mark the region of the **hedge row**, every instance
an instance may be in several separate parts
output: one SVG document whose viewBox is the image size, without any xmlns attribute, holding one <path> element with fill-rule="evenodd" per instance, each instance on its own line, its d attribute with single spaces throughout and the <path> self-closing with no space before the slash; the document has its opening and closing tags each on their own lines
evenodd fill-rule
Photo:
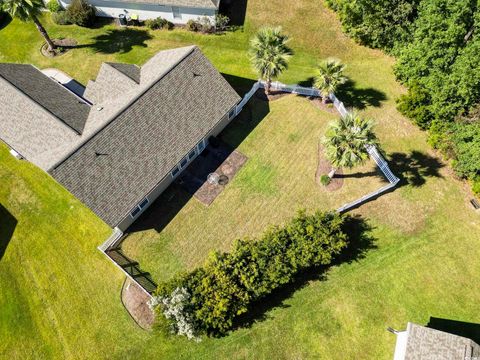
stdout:
<svg viewBox="0 0 480 360">
<path fill-rule="evenodd" d="M 203 266 L 189 273 L 177 277 L 159 286 L 154 297 L 152 305 L 155 309 L 159 326 L 177 334 L 186 335 L 190 338 L 200 334 L 221 335 L 231 330 L 238 316 L 247 312 L 253 303 L 267 296 L 276 289 L 292 281 L 297 273 L 310 267 L 330 264 L 335 256 L 347 245 L 347 237 L 342 230 L 345 220 L 344 216 L 331 212 L 318 212 L 312 215 L 307 215 L 302 211 L 283 227 L 273 227 L 268 230 L 257 240 L 248 239 L 235 241 L 232 251 L 228 253 L 212 253 Z"/>
</svg>

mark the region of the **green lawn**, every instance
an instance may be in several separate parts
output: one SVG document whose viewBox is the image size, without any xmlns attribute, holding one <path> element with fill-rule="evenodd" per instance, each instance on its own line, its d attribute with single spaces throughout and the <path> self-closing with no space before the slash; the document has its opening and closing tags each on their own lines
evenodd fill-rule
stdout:
<svg viewBox="0 0 480 360">
<path fill-rule="evenodd" d="M 426 324 L 431 316 L 479 322 L 480 280 L 479 245 L 480 217 L 467 203 L 468 191 L 429 151 L 424 134 L 396 112 L 394 100 L 404 90 L 395 82 L 391 67 L 393 60 L 380 52 L 357 46 L 340 32 L 340 25 L 333 14 L 317 1 L 249 0 L 245 30 L 218 36 L 204 36 L 180 31 L 125 34 L 110 26 L 93 29 L 53 26 L 45 16 L 43 20 L 54 37 L 75 37 L 84 46 L 54 60 L 42 58 L 38 52 L 41 41 L 33 25 L 14 21 L 0 31 L 0 61 L 34 62 L 38 67 L 58 67 L 84 83 L 95 76 L 101 61 L 129 61 L 141 64 L 159 49 L 197 43 L 217 67 L 236 85 L 244 85 L 244 78 L 254 79 L 245 50 L 252 32 L 264 23 L 281 24 L 292 37 L 291 43 L 296 53 L 289 71 L 280 79 L 285 82 L 304 81 L 314 74 L 312 68 L 318 60 L 330 56 L 338 57 L 348 64 L 348 73 L 356 85 L 338 95 L 377 121 L 378 133 L 386 151 L 395 161 L 395 171 L 403 173 L 409 180 L 408 184 L 354 211 L 370 221 L 376 248 L 369 251 L 363 259 L 331 269 L 324 280 L 314 280 L 284 298 L 280 305 L 266 313 L 265 319 L 220 339 L 206 339 L 199 344 L 176 338 L 169 338 L 139 330 L 123 309 L 119 297 L 123 275 L 95 248 L 110 234 L 107 227 L 45 174 L 28 163 L 16 161 L 0 145 L 0 358 L 141 359 L 267 359 L 388 359 L 392 357 L 395 337 L 384 329 L 388 326 L 403 328 L 408 320 Z M 378 185 L 378 177 L 349 178 L 340 192 L 328 194 L 314 183 L 318 139 L 331 115 L 315 108 L 306 99 L 290 96 L 271 103 L 268 112 L 259 104 L 252 104 L 252 113 L 258 124 L 255 128 L 238 118 L 222 136 L 250 158 L 247 164 L 208 209 L 193 199 L 178 199 L 185 203 L 163 231 L 145 230 L 134 233 L 125 246 L 130 253 L 141 258 L 142 265 L 159 280 L 201 263 L 210 249 L 228 249 L 234 237 L 257 234 L 267 224 L 282 222 L 300 207 L 315 208 L 335 207 Z"/>
</svg>

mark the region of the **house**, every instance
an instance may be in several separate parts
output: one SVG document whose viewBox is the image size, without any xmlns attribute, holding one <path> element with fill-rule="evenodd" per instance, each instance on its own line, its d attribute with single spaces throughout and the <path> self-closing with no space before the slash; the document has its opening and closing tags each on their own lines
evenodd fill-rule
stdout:
<svg viewBox="0 0 480 360">
<path fill-rule="evenodd" d="M 175 24 L 185 24 L 190 20 L 195 20 L 201 17 L 208 17 L 213 22 L 219 9 L 220 0 L 111 0 L 88 0 L 89 3 L 95 7 L 97 16 L 106 17 L 117 18 L 121 15 L 133 17 L 135 16 L 141 21 L 161 17 Z M 71 3 L 71 0 L 60 0 L 61 6 L 66 7 Z"/>
<path fill-rule="evenodd" d="M 160 51 L 141 67 L 129 64 L 103 63 L 96 80 L 88 83 L 82 97 L 76 94 L 31 65 L 11 64 L 0 64 L 0 137 L 15 153 L 42 168 L 112 227 L 124 231 L 205 148 L 210 137 L 219 134 L 235 115 L 235 109 L 240 97 L 196 46 Z"/>
<path fill-rule="evenodd" d="M 480 346 L 471 339 L 435 329 L 408 322 L 406 330 L 402 331 L 396 332 L 397 337 L 394 360 L 453 360 L 480 359 Z"/>
</svg>

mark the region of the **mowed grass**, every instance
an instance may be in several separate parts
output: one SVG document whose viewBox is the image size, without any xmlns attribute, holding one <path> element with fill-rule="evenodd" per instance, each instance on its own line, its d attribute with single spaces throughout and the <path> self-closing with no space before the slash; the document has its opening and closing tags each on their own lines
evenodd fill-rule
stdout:
<svg viewBox="0 0 480 360">
<path fill-rule="evenodd" d="M 324 280 L 314 280 L 278 301 L 282 304 L 267 312 L 263 320 L 220 339 L 205 339 L 199 344 L 139 330 L 121 306 L 119 295 L 122 279 L 120 272 L 95 249 L 109 234 L 107 227 L 44 173 L 28 164 L 11 159 L 3 146 L 0 151 L 0 204 L 12 215 L 0 225 L 15 229 L 0 232 L 0 243 L 8 243 L 0 264 L 0 358 L 30 358 L 209 359 L 391 359 L 396 338 L 384 329 L 388 326 L 403 328 L 409 320 L 425 325 L 432 316 L 479 323 L 480 281 L 479 247 L 480 217 L 468 206 L 466 190 L 429 151 L 424 134 L 396 112 L 394 100 L 404 91 L 395 81 L 392 71 L 393 60 L 380 52 L 357 46 L 342 34 L 336 17 L 318 1 L 249 0 L 244 31 L 218 36 L 205 36 L 179 31 L 152 33 L 151 40 L 136 32 L 134 44 L 121 32 L 110 33 L 110 41 L 95 39 L 117 29 L 110 26 L 94 29 L 55 26 L 44 16 L 43 21 L 54 37 L 73 37 L 84 45 L 100 42 L 100 45 L 82 47 L 54 60 L 42 58 L 37 51 L 42 42 L 33 25 L 14 21 L 0 31 L 0 61 L 32 62 L 39 67 L 58 67 L 83 82 L 94 77 L 102 61 L 123 61 L 141 64 L 159 49 L 196 43 L 222 72 L 237 86 L 244 88 L 255 75 L 250 69 L 246 52 L 248 40 L 256 29 L 265 24 L 281 24 L 290 35 L 295 52 L 290 69 L 280 79 L 289 83 L 304 81 L 314 75 L 313 66 L 322 58 L 336 56 L 348 64 L 348 74 L 356 84 L 339 95 L 350 105 L 354 105 L 376 120 L 378 133 L 387 154 L 397 160 L 395 170 L 407 176 L 411 182 L 353 212 L 369 220 L 376 246 L 362 259 L 330 269 Z M 125 246 L 142 258 L 142 263 L 159 280 L 200 264 L 211 249 L 227 250 L 236 237 L 257 235 L 268 224 L 280 223 L 300 207 L 315 208 L 335 207 L 374 185 L 378 178 L 349 178 L 340 192 L 325 194 L 314 182 L 318 140 L 331 115 L 314 108 L 306 99 L 290 96 L 271 103 L 268 113 L 257 104 L 251 108 L 262 119 L 253 130 L 238 120 L 222 136 L 250 158 L 234 180 L 208 209 L 174 189 L 170 193 L 178 196 L 179 207 L 172 218 L 158 218 L 158 224 L 169 222 L 159 234 L 151 228 L 136 232 Z"/>
</svg>

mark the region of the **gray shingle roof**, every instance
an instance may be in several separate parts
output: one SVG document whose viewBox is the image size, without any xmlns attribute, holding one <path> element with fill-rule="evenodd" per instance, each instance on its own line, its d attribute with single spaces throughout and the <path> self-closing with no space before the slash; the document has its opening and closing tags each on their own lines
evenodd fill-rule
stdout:
<svg viewBox="0 0 480 360">
<path fill-rule="evenodd" d="M 90 106 L 60 84 L 51 79 L 32 65 L 3 63 L 0 66 L 0 76 L 28 97 L 71 128 L 80 135 L 83 131 L 90 110 Z"/>
<path fill-rule="evenodd" d="M 106 126 L 63 162 L 50 171 L 52 176 L 88 206 L 109 225 L 116 226 L 171 170 L 220 120 L 241 99 L 238 95 L 201 52 L 198 48 L 192 47 L 179 63 L 174 64 L 172 69 L 165 73 L 148 88 Z"/>
<path fill-rule="evenodd" d="M 409 323 L 407 327 L 408 336 L 404 360 L 462 360 L 472 358 L 480 358 L 480 346 L 470 339 L 434 329 L 411 323 Z"/>
<path fill-rule="evenodd" d="M 140 67 L 137 66 L 133 64 L 115 63 L 107 62 L 107 64 L 111 66 L 125 75 L 134 81 L 138 84 L 140 84 Z"/>
<path fill-rule="evenodd" d="M 194 8 L 209 9 L 213 9 L 218 10 L 219 6 L 220 0 L 119 0 L 120 2 L 131 3 L 141 3 L 161 5 L 167 6 L 188 7 Z"/>
</svg>

